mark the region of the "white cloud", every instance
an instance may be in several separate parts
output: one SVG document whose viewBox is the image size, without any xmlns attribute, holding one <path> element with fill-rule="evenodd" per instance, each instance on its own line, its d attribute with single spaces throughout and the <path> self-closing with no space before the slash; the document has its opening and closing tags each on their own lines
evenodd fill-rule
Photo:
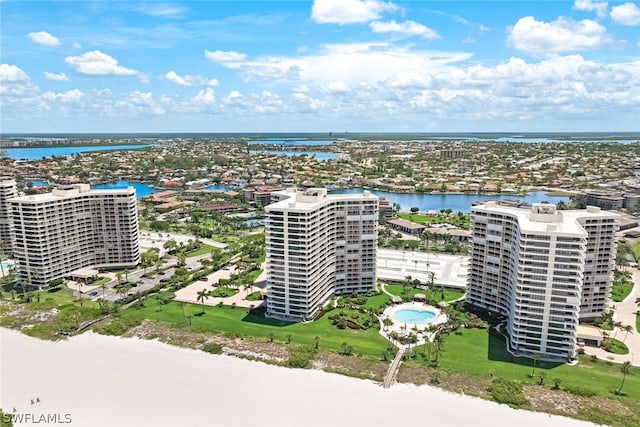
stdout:
<svg viewBox="0 0 640 427">
<path fill-rule="evenodd" d="M 58 38 L 44 31 L 38 32 L 29 32 L 28 37 L 34 42 L 45 46 L 54 47 L 59 46 L 62 44 Z"/>
<path fill-rule="evenodd" d="M 149 16 L 169 18 L 180 18 L 187 12 L 187 8 L 183 6 L 169 3 L 146 3 L 136 5 L 133 10 Z"/>
<path fill-rule="evenodd" d="M 69 79 L 67 75 L 63 72 L 57 73 L 53 73 L 45 71 L 44 73 L 45 77 L 49 80 L 58 81 L 69 81 Z"/>
<path fill-rule="evenodd" d="M 84 93 L 78 89 L 74 89 L 61 93 L 56 93 L 49 91 L 42 94 L 42 96 L 45 100 L 64 103 L 67 104 L 78 104 L 82 102 L 86 97 L 85 93 Z"/>
<path fill-rule="evenodd" d="M 595 11 L 599 17 L 604 17 L 607 13 L 608 3 L 605 1 L 580 0 L 579 0 L 575 0 L 573 8 L 577 10 L 590 11 Z"/>
<path fill-rule="evenodd" d="M 79 49 L 81 48 L 81 44 L 77 42 L 74 42 L 72 45 L 73 48 L 75 49 Z"/>
<path fill-rule="evenodd" d="M 366 23 L 380 18 L 381 13 L 385 11 L 397 11 L 399 7 L 391 2 L 387 2 L 376 0 L 315 0 L 312 6 L 311 17 L 316 23 L 330 23 L 342 25 L 349 24 Z"/>
<path fill-rule="evenodd" d="M 3 84 L 10 83 L 21 83 L 30 82 L 30 78 L 23 70 L 18 67 L 14 65 L 4 64 L 0 64 L 0 80 Z"/>
<path fill-rule="evenodd" d="M 35 93 L 39 90 L 37 86 L 32 83 L 30 76 L 20 68 L 14 65 L 6 64 L 0 64 L 0 95 L 11 95 L 19 97 Z M 8 99 L 3 99 L 3 103 L 6 101 L 11 101 Z"/>
<path fill-rule="evenodd" d="M 222 64 L 228 68 L 237 70 L 244 81 L 256 81 L 270 79 L 280 79 L 292 81 L 324 83 L 334 81 L 341 81 L 351 86 L 366 82 L 373 83 L 387 79 L 402 71 L 425 70 L 435 72 L 447 70 L 450 64 L 468 59 L 473 55 L 465 52 L 439 52 L 412 50 L 408 48 L 380 42 L 381 43 L 352 43 L 323 45 L 318 52 L 304 56 L 291 57 L 273 56 L 257 58 L 251 61 L 242 61 Z"/>
<path fill-rule="evenodd" d="M 611 17 L 616 23 L 627 26 L 635 26 L 640 25 L 640 8 L 633 3 L 628 2 L 621 5 L 612 7 L 610 14 Z"/>
<path fill-rule="evenodd" d="M 440 37 L 436 31 L 426 26 L 410 20 L 398 23 L 394 20 L 387 22 L 375 21 L 370 23 L 369 26 L 374 33 L 389 33 L 398 34 L 406 36 L 418 36 L 427 39 L 438 39 Z"/>
<path fill-rule="evenodd" d="M 213 105 L 215 104 L 215 92 L 213 88 L 209 87 L 199 91 L 197 95 L 191 99 L 191 102 L 196 104 Z"/>
<path fill-rule="evenodd" d="M 223 101 L 228 104 L 239 103 L 243 98 L 239 91 L 235 90 L 231 90 L 227 96 L 223 98 Z"/>
<path fill-rule="evenodd" d="M 121 66 L 116 59 L 100 51 L 94 50 L 83 54 L 79 56 L 69 56 L 64 59 L 65 63 L 74 71 L 80 74 L 90 76 L 137 76 L 142 82 L 148 82 L 148 77 L 139 71 Z"/>
<path fill-rule="evenodd" d="M 544 54 L 588 50 L 600 48 L 613 40 L 603 26 L 592 20 L 585 19 L 578 22 L 562 17 L 550 23 L 538 21 L 532 16 L 520 18 L 514 27 L 508 29 L 509 34 L 508 39 L 509 44 L 519 50 L 533 54 Z"/>
<path fill-rule="evenodd" d="M 333 81 L 326 83 L 323 87 L 326 92 L 335 94 L 338 93 L 340 94 L 347 93 L 351 90 L 350 89 L 348 85 L 341 81 Z"/>
<path fill-rule="evenodd" d="M 214 62 L 243 61 L 248 56 L 245 54 L 234 51 L 223 51 L 219 50 L 213 51 L 205 50 L 205 57 Z"/>
<path fill-rule="evenodd" d="M 186 87 L 197 86 L 218 86 L 220 82 L 216 79 L 209 79 L 205 77 L 197 75 L 193 76 L 191 75 L 187 75 L 181 76 L 173 71 L 169 71 L 162 77 L 178 85 Z"/>
</svg>

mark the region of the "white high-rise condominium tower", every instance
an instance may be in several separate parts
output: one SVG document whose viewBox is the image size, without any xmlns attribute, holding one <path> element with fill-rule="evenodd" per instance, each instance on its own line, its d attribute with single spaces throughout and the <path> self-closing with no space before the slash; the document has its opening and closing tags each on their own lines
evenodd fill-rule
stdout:
<svg viewBox="0 0 640 427">
<path fill-rule="evenodd" d="M 509 349 L 512 354 L 554 360 L 568 360 L 576 355 L 578 320 L 596 318 L 607 310 L 615 262 L 616 246 L 615 236 L 618 215 L 592 207 L 582 210 L 557 211 L 555 205 L 537 204 L 527 208 L 516 207 L 493 202 L 471 207 L 473 238 L 466 301 L 471 304 L 505 316 L 507 332 L 510 338 Z"/>
<path fill-rule="evenodd" d="M 0 245 L 4 245 L 3 248 L 10 246 L 11 242 L 9 212 L 10 212 L 8 200 L 16 196 L 16 182 L 12 178 L 0 177 Z"/>
<path fill-rule="evenodd" d="M 268 286 L 267 303 L 267 316 L 296 320 L 308 319 L 334 294 L 366 292 L 376 290 L 376 262 L 378 211 L 378 197 L 367 191 L 360 195 L 327 195 L 326 189 L 310 189 L 305 191 L 288 190 L 274 194 L 274 199 L 279 201 L 265 207 L 266 215 L 267 277 Z"/>
<path fill-rule="evenodd" d="M 69 186 L 59 187 L 50 193 L 9 198 L 13 251 L 20 280 L 28 281 L 33 286 L 44 287 L 52 280 L 63 277 L 74 271 L 84 267 L 131 268 L 140 262 L 138 218 L 135 189 L 131 187 L 121 190 L 91 190 L 86 183 Z"/>
</svg>

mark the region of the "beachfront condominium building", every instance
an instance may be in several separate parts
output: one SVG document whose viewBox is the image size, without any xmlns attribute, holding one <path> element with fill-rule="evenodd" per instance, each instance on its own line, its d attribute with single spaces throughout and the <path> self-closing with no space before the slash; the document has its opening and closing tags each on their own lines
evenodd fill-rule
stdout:
<svg viewBox="0 0 640 427">
<path fill-rule="evenodd" d="M 136 266 L 140 260 L 138 219 L 136 195 L 134 187 L 120 190 L 93 190 L 86 184 L 58 187 L 49 193 L 16 197 L 9 200 L 13 252 L 19 279 L 37 287 L 44 287 L 52 280 L 64 277 L 75 271 L 85 267 L 108 268 L 130 268 Z"/>
<path fill-rule="evenodd" d="M 591 206 L 584 210 L 557 210 L 553 204 L 535 204 L 527 208 L 504 205 L 498 202 L 488 202 L 472 207 L 472 247 L 466 299 L 469 303 L 506 317 L 506 332 L 509 337 L 509 351 L 515 355 L 555 360 L 566 360 L 575 357 L 577 341 L 578 321 L 597 318 L 607 311 L 615 262 L 616 246 L 615 235 L 618 215 Z"/>
<path fill-rule="evenodd" d="M 290 190 L 274 193 L 276 202 L 265 207 L 266 217 L 267 277 L 267 316 L 295 320 L 309 319 L 334 294 L 369 292 L 376 290 L 376 261 L 378 214 L 378 197 L 365 190 L 363 194 L 328 195 L 326 189 L 312 188 L 304 191 Z"/>
<path fill-rule="evenodd" d="M 5 177 L 0 177 L 0 246 L 0 250 L 9 248 L 11 241 L 9 211 L 10 213 L 8 200 L 16 196 L 16 182 L 14 179 Z"/>
</svg>

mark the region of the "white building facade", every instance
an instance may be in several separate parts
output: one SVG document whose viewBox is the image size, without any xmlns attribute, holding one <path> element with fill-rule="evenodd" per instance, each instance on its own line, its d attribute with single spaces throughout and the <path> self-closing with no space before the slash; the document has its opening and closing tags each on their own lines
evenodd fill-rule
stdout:
<svg viewBox="0 0 640 427">
<path fill-rule="evenodd" d="M 136 194 L 133 187 L 121 190 L 92 190 L 86 183 L 56 188 L 50 193 L 9 198 L 12 245 L 19 279 L 41 288 L 45 286 L 52 280 L 63 277 L 76 270 L 90 266 L 98 268 L 132 268 L 140 262 L 139 233 Z"/>
<path fill-rule="evenodd" d="M 16 181 L 10 178 L 6 178 L 0 177 L 0 245 L 4 245 L 3 248 L 8 248 L 11 244 L 10 221 L 10 208 L 8 200 L 16 196 L 17 194 L 16 185 Z"/>
<path fill-rule="evenodd" d="M 615 265 L 617 220 L 618 215 L 591 206 L 584 210 L 557 211 L 555 205 L 535 204 L 529 208 L 505 206 L 495 202 L 490 202 L 472 207 L 472 247 L 466 298 L 468 303 L 505 316 L 510 352 L 515 355 L 553 360 L 565 360 L 573 358 L 576 353 L 578 322 L 583 319 L 595 319 L 607 310 Z"/>
<path fill-rule="evenodd" d="M 334 294 L 369 292 L 376 290 L 376 262 L 378 211 L 378 197 L 367 191 L 360 195 L 327 195 L 326 189 L 310 189 L 302 191 L 290 190 L 274 193 L 276 202 L 265 207 L 266 216 L 267 278 L 268 289 L 267 298 L 267 316 L 293 320 L 308 319 Z"/>
</svg>

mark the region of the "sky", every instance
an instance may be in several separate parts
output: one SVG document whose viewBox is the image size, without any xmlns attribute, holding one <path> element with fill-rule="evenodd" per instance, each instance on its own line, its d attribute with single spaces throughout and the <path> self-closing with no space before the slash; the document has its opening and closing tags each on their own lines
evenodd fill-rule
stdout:
<svg viewBox="0 0 640 427">
<path fill-rule="evenodd" d="M 604 132 L 640 131 L 640 0 L 606 2 L 597 0 L 499 1 L 393 1 L 371 0 L 141 2 L 128 1 L 0 1 L 0 133 L 183 132 Z"/>
</svg>

